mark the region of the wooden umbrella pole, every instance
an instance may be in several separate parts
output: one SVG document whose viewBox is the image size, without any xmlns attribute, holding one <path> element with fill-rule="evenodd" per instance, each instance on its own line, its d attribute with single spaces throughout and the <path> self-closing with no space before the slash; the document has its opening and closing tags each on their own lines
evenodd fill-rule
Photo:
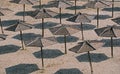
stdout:
<svg viewBox="0 0 120 74">
<path fill-rule="evenodd" d="M 112 17 L 114 17 L 114 0 L 112 0 Z"/>
<path fill-rule="evenodd" d="M 23 21 L 25 21 L 25 4 L 23 4 Z"/>
<path fill-rule="evenodd" d="M 99 26 L 99 8 L 97 8 L 97 29 Z"/>
<path fill-rule="evenodd" d="M 83 24 L 81 22 L 81 28 L 82 40 L 84 40 L 83 28 Z"/>
<path fill-rule="evenodd" d="M 77 4 L 77 0 L 75 0 L 75 14 L 77 13 L 76 4 L 77 6 L 76 2 Z"/>
<path fill-rule="evenodd" d="M 111 37 L 111 56 L 113 59 L 113 37 Z"/>
<path fill-rule="evenodd" d="M 60 25 L 62 23 L 61 18 L 62 17 L 61 14 L 61 8 L 59 8 L 59 13 L 60 21 Z"/>
<path fill-rule="evenodd" d="M 20 38 L 21 38 L 22 50 L 25 50 L 23 38 L 22 31 L 20 29 Z"/>
<path fill-rule="evenodd" d="M 91 73 L 92 74 L 93 74 L 93 70 L 92 63 L 90 55 L 90 52 L 88 50 L 88 57 L 90 65 Z"/>
<path fill-rule="evenodd" d="M 64 35 L 64 39 L 65 45 L 65 54 L 67 54 L 67 48 L 66 39 L 66 35 Z"/>
<path fill-rule="evenodd" d="M 44 37 L 44 18 L 42 18 L 42 37 Z"/>
<path fill-rule="evenodd" d="M 2 22 L 0 17 L 0 21 L 1 31 L 3 35 L 4 33 Z"/>
<path fill-rule="evenodd" d="M 39 0 L 39 10 L 41 7 L 41 0 Z"/>
<path fill-rule="evenodd" d="M 42 65 L 42 69 L 44 69 L 44 64 L 43 53 L 43 47 L 41 47 L 41 53 Z"/>
</svg>

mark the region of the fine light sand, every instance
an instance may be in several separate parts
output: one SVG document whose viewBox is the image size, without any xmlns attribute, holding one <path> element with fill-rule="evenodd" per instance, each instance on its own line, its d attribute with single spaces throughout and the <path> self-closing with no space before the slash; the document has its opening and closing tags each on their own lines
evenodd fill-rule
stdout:
<svg viewBox="0 0 120 74">
<path fill-rule="evenodd" d="M 45 56 L 48 56 L 48 58 L 44 58 L 45 68 L 44 72 L 42 73 L 41 70 L 33 71 L 35 72 L 27 73 L 27 74 L 75 74 L 75 72 L 77 68 L 79 70 L 77 74 L 90 74 L 90 70 L 89 63 L 86 57 L 87 57 L 86 53 L 77 54 L 72 52 L 68 50 L 68 54 L 65 54 L 64 56 L 64 43 L 59 43 L 54 45 L 42 48 L 45 50 Z M 36 47 L 27 47 L 27 50 L 20 50 L 19 48 L 21 45 L 20 40 L 16 39 L 16 37 L 19 37 L 19 32 L 15 32 L 7 31 L 5 29 L 5 34 L 9 35 L 8 36 L 6 40 L 0 42 L 0 74 L 12 74 L 14 73 L 9 73 L 9 70 L 7 73 L 7 68 L 20 64 L 37 64 L 37 66 L 41 69 L 41 58 L 36 58 L 35 55 L 40 55 L 40 48 Z M 114 58 L 109 58 L 111 57 L 110 50 L 110 45 L 102 47 L 97 50 L 91 52 L 91 57 L 93 61 L 92 63 L 93 65 L 94 74 L 120 74 L 120 40 L 119 38 L 115 38 L 114 43 L 115 47 L 114 48 Z M 13 20 L 20 19 L 22 20 L 22 16 L 16 15 L 15 14 L 19 12 L 22 12 L 22 5 L 19 5 L 14 3 L 10 3 L 9 0 L 0 0 L 0 6 L 3 7 L 7 7 L 13 10 L 14 12 L 8 15 L 4 16 L 1 17 L 3 21 Z M 94 20 L 90 23 L 86 23 L 88 24 L 92 24 L 90 26 L 88 25 L 86 30 L 84 32 L 85 40 L 97 40 L 95 39 L 102 40 L 102 39 L 105 40 L 109 45 L 110 39 L 111 38 L 103 38 L 99 37 L 95 34 L 94 30 L 96 26 L 96 20 Z M 100 11 L 101 16 L 102 15 L 106 15 L 107 16 L 101 19 L 100 20 L 100 27 L 104 27 L 104 26 L 116 24 L 110 20 L 113 18 L 108 18 L 106 17 L 111 16 L 111 12 L 107 11 Z M 67 49 L 68 49 L 74 46 L 79 42 L 81 41 L 81 32 L 79 32 L 72 35 L 71 34 L 72 38 L 69 38 L 69 41 L 71 41 L 67 43 Z M 26 22 L 33 24 L 37 24 L 41 23 L 41 20 L 39 19 L 36 20 L 29 16 L 26 16 Z M 78 9 L 77 12 L 82 12 L 96 15 L 96 10 L 94 9 Z M 31 30 L 25 30 L 24 33 L 25 34 L 31 33 L 31 35 L 37 34 L 41 34 L 41 29 L 33 29 Z M 118 8 L 115 12 L 115 16 L 113 17 L 116 17 L 120 15 L 120 2 L 115 2 L 115 7 L 119 7 Z M 58 19 L 52 18 L 49 18 L 45 19 L 45 22 L 48 22 L 59 23 L 59 17 Z M 65 13 L 74 14 L 74 10 L 66 9 L 62 9 L 62 12 Z M 48 37 L 53 36 L 51 32 L 47 29 L 45 29 L 45 37 Z M 66 69 L 70 69 L 72 70 L 69 72 L 65 73 L 63 73 L 56 72 L 63 68 L 64 72 Z M 26 5 L 26 11 L 36 10 L 31 6 L 31 5 Z M 66 21 L 66 18 L 63 18 L 62 21 L 63 24 L 76 24 Z M 81 6 L 87 2 L 80 1 L 76 3 L 78 4 L 76 5 Z M 51 0 L 42 0 L 42 3 L 45 4 Z M 8 27 L 11 23 L 6 23 L 6 25 L 4 25 L 4 29 Z M 58 9 L 56 8 L 48 8 L 55 11 L 56 12 L 58 12 Z M 27 35 L 23 37 L 26 39 L 31 37 L 28 35 L 27 37 Z M 59 37 L 63 37 L 61 36 L 55 36 L 57 37 L 59 41 L 61 41 Z M 22 74 L 22 71 L 20 70 L 21 73 L 15 73 L 18 74 Z M 37 2 L 34 6 L 38 5 Z M 73 73 L 70 72 L 72 71 L 75 71 Z M 16 69 L 19 70 L 19 69 L 20 68 Z"/>
</svg>

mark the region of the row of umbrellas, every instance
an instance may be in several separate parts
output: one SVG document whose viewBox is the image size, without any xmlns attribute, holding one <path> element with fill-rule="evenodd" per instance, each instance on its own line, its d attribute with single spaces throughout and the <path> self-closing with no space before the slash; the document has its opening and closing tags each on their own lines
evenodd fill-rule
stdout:
<svg viewBox="0 0 120 74">
<path fill-rule="evenodd" d="M 44 18 L 49 18 L 54 16 L 58 14 L 50 10 L 46 9 L 40 9 L 42 10 L 37 10 L 33 11 L 33 14 L 31 14 L 32 17 L 36 19 L 41 19 L 42 17 L 42 37 L 44 37 Z M 81 23 L 87 23 L 85 22 L 90 23 L 91 21 L 94 17 L 94 16 L 87 14 L 81 13 L 79 12 L 78 14 L 71 17 L 66 20 L 69 21 L 77 23 L 80 23 L 81 24 L 81 28 L 82 40 L 84 40 L 83 31 L 83 25 L 82 27 L 83 24 Z M 117 18 L 116 17 L 116 19 L 117 19 Z M 113 20 L 114 20 L 114 19 L 113 18 Z"/>
<path fill-rule="evenodd" d="M 39 18 L 42 18 L 42 38 L 44 36 L 44 26 L 43 23 L 44 23 L 44 18 L 49 18 L 49 17 L 53 17 L 53 15 L 56 15 L 56 13 L 52 11 L 49 10 L 45 10 L 45 9 L 37 10 L 33 12 L 32 17 L 34 17 L 34 18 L 39 19 Z M 82 40 L 84 40 L 84 36 L 83 36 L 83 28 L 82 28 L 82 23 L 85 23 L 85 22 L 91 22 L 91 18 L 90 17 L 88 17 L 90 15 L 78 13 L 78 14 L 72 17 L 70 17 L 69 19 L 66 20 L 71 21 L 71 22 L 81 23 L 81 33 L 82 33 Z M 31 27 L 29 27 L 27 24 L 29 23 L 23 23 L 23 22 L 18 21 L 16 24 L 8 28 L 8 30 L 17 31 L 16 29 L 18 28 L 20 28 L 18 31 L 20 31 L 21 41 L 22 42 L 22 47 L 23 47 L 23 49 L 26 49 L 24 48 L 23 43 L 25 43 L 23 42 L 23 38 L 22 38 L 22 30 L 25 30 L 23 29 L 21 30 L 21 27 L 25 28 L 25 29 L 30 29 Z M 64 39 L 66 39 L 66 35 L 65 34 L 63 34 L 64 35 Z M 66 50 L 66 42 L 65 42 L 65 50 Z M 52 14 L 51 16 L 50 13 Z M 23 25 L 21 26 L 22 23 Z M 20 1 L 18 1 L 19 3 Z M 14 27 L 14 30 L 13 30 Z M 1 25 L 2 26 L 2 25 Z M 20 25 L 20 26 L 19 25 Z M 1 28 L 2 28 L 2 27 Z M 56 27 L 55 27 L 56 28 Z M 61 28 L 61 27 L 60 27 Z M 12 28 L 12 29 L 11 28 Z M 67 53 L 67 52 L 66 53 Z"/>
<path fill-rule="evenodd" d="M 72 51 L 77 53 L 88 52 L 89 61 L 90 61 L 91 72 L 93 72 L 92 68 L 91 59 L 89 53 L 90 55 L 89 51 L 96 50 L 94 47 L 96 47 L 103 45 L 103 43 L 98 41 L 96 42 L 97 41 L 92 41 L 91 43 L 93 42 L 93 45 L 90 44 L 89 41 L 85 41 L 78 43 L 78 45 L 70 49 Z M 118 37 L 120 36 L 119 32 L 120 30 L 120 26 L 108 26 L 110 27 L 105 27 L 97 29 L 95 29 L 95 32 L 99 35 L 97 36 L 107 37 L 111 37 L 111 55 L 113 58 L 113 48 L 112 37 Z M 36 38 L 32 41 L 28 43 L 27 42 L 27 46 L 30 46 L 41 47 L 41 52 L 42 62 L 42 66 L 44 69 L 43 53 L 42 51 L 44 50 L 42 48 L 45 46 L 52 45 L 57 43 L 56 39 L 54 37 L 42 38 L 38 37 Z M 66 27 L 62 25 L 62 27 L 58 27 L 50 28 L 51 32 L 55 35 L 64 35 L 66 39 L 66 35 L 69 35 L 70 31 L 73 33 L 77 32 L 79 29 L 78 27 L 74 27 L 74 28 L 70 26 L 67 27 L 69 28 L 64 28 Z M 21 42 L 22 40 L 22 32 L 20 28 L 23 28 L 25 31 L 25 29 L 29 29 L 33 28 L 31 27 L 27 25 L 27 27 L 24 23 L 23 25 L 22 23 L 24 22 L 20 23 L 22 25 L 20 25 L 16 27 L 16 24 L 8 28 L 6 29 L 8 30 L 15 31 L 19 31 L 20 29 Z M 6 36 L 4 35 L 0 35 L 0 37 L 3 41 L 4 40 Z M 67 53 L 67 50 L 65 49 L 65 53 Z M 67 30 L 69 29 L 71 28 L 73 29 L 71 30 Z M 76 28 L 78 28 L 78 30 L 74 30 Z M 66 49 L 66 41 L 65 43 L 65 47 Z M 15 25 L 16 29 L 14 29 L 14 27 Z M 100 45 L 99 44 L 100 42 Z"/>
<path fill-rule="evenodd" d="M 55 35 L 62 35 L 64 36 L 65 46 L 65 53 L 67 53 L 66 36 L 80 31 L 81 30 L 82 36 L 82 40 L 84 40 L 83 31 L 83 23 L 87 23 L 91 22 L 91 21 L 94 17 L 90 15 L 86 14 L 83 14 L 79 12 L 79 13 L 67 19 L 67 21 L 75 22 L 76 23 L 80 23 L 81 28 L 79 26 L 73 25 L 65 25 L 61 23 L 61 7 L 56 6 L 59 8 L 60 12 L 60 23 L 59 25 L 61 26 L 55 26 L 57 27 L 50 28 L 50 31 Z M 38 19 L 42 19 L 42 38 L 40 37 L 35 38 L 34 40 L 28 43 L 27 42 L 27 46 L 31 46 L 40 47 L 41 49 L 42 65 L 43 69 L 44 68 L 43 53 L 43 47 L 45 46 L 52 45 L 57 43 L 56 39 L 54 37 L 50 37 L 44 38 L 44 18 L 50 18 L 57 14 L 57 13 L 54 12 L 50 10 L 42 9 L 38 9 L 40 10 L 35 10 L 32 15 L 33 18 Z M 77 45 L 70 49 L 70 51 L 72 51 L 76 53 L 88 52 L 88 56 L 90 63 L 91 70 L 91 74 L 93 74 L 93 70 L 91 61 L 90 52 L 91 51 L 96 50 L 96 47 L 102 46 L 103 44 L 102 42 L 98 41 L 83 41 L 77 44 Z M 110 27 L 106 27 L 95 29 L 95 33 L 96 32 L 98 36 L 105 37 L 111 37 L 111 55 L 113 58 L 113 37 L 119 37 L 119 35 L 120 27 L 118 26 L 108 26 Z M 23 30 L 31 29 L 33 28 L 30 23 L 25 23 L 25 13 L 24 13 L 23 18 L 23 21 L 19 20 L 14 24 L 6 29 L 6 30 L 13 31 L 20 31 L 21 42 L 22 44 L 22 48 L 25 49 L 22 33 Z M 26 0 L 26 3 L 25 0 L 15 0 L 17 1 L 13 1 L 17 3 L 23 4 L 24 10 L 24 11 L 25 12 L 25 4 L 27 4 L 27 1 L 30 2 L 34 0 Z M 0 35 L 0 40 L 4 40 L 6 39 L 6 35 L 4 35 L 4 33 Z M 106 5 L 107 6 L 109 6 L 109 4 L 105 4 L 105 3 L 101 1 L 102 2 L 96 3 L 98 4 L 97 6 L 102 3 Z M 2 24 L 1 23 L 1 28 L 2 32 L 4 32 L 2 28 Z M 0 13 L 0 15 L 1 15 L 3 16 L 4 15 Z M 55 2 L 50 2 L 53 3 Z M 63 6 L 62 4 L 61 6 Z M 113 20 L 115 20 L 114 18 Z"/>
<path fill-rule="evenodd" d="M 98 19 L 99 13 L 99 8 L 102 8 L 110 6 L 112 4 L 109 2 L 107 2 L 100 0 L 96 1 L 91 1 L 84 5 L 85 6 L 91 8 L 97 8 L 97 28 L 99 25 L 99 17 Z M 58 14 L 52 11 L 43 9 L 41 10 L 37 9 L 39 10 L 34 11 L 32 15 L 32 17 L 37 18 L 35 19 L 40 19 L 41 18 L 42 19 L 42 23 L 44 23 L 44 18 L 50 18 Z M 59 8 L 60 13 L 59 11 L 60 19 L 60 25 L 62 23 L 61 20 L 61 8 L 65 8 L 73 6 L 72 5 L 72 3 L 68 1 L 60 0 L 61 1 L 57 0 L 59 1 L 52 1 L 48 3 L 48 5 Z M 13 2 L 19 4 L 23 4 L 23 10 L 24 12 L 23 17 L 23 21 L 25 21 L 25 4 L 31 4 L 31 5 L 35 3 L 36 2 L 38 1 L 33 0 L 35 1 L 31 0 L 26 1 L 28 0 L 23 1 L 25 0 L 13 0 Z M 12 11 L 12 10 L 5 8 L 0 8 L 0 12 L 1 12 L 0 16 L 4 16 L 6 12 L 9 13 L 13 12 Z M 4 32 L 2 27 L 2 23 L 1 26 L 2 34 Z M 41 31 L 43 31 L 42 36 L 45 36 L 43 35 L 44 33 L 44 29 Z M 41 0 L 39 1 L 41 4 Z M 45 16 L 48 15 L 50 16 Z M 50 13 L 52 14 L 49 14 Z"/>
</svg>

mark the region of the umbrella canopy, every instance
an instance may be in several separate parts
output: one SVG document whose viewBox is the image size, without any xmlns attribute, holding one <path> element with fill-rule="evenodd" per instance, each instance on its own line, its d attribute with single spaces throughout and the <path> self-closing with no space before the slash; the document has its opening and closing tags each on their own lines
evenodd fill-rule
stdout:
<svg viewBox="0 0 120 74">
<path fill-rule="evenodd" d="M 44 68 L 44 64 L 43 55 L 43 47 L 46 46 L 53 45 L 57 43 L 57 41 L 55 37 L 50 37 L 42 38 L 38 37 L 36 38 L 32 41 L 28 43 L 27 42 L 27 46 L 41 47 L 41 52 L 42 64 L 42 68 Z"/>
<path fill-rule="evenodd" d="M 25 21 L 25 10 L 26 12 L 25 7 L 26 3 L 28 5 L 32 5 L 37 2 L 39 1 L 35 0 L 12 0 L 12 2 L 19 4 L 23 4 L 23 13 L 24 11 L 23 16 L 23 21 Z"/>
<path fill-rule="evenodd" d="M 80 13 L 79 11 L 79 13 L 67 19 L 67 21 L 75 22 L 76 23 L 80 23 L 81 25 L 81 30 L 82 36 L 82 40 L 84 40 L 83 31 L 83 23 L 90 23 L 93 18 L 94 20 L 94 16 L 92 15 L 87 14 L 83 13 Z"/>
<path fill-rule="evenodd" d="M 91 1 L 85 4 L 84 6 L 88 7 L 89 8 L 102 8 L 109 7 L 111 4 L 111 2 L 109 2 L 102 0 L 94 0 L 96 1 Z"/>
<path fill-rule="evenodd" d="M 115 17 L 117 18 L 112 19 L 112 21 L 120 25 L 120 17 Z"/>
<path fill-rule="evenodd" d="M 62 8 L 65 8 L 70 7 L 74 4 L 65 0 L 55 0 L 57 1 L 52 1 L 48 2 L 48 4 L 49 6 L 59 8 L 59 13 L 60 21 L 60 25 L 62 23 L 61 19 L 61 15 L 62 11 L 61 12 Z"/>
<path fill-rule="evenodd" d="M 103 45 L 104 44 L 100 41 L 94 40 L 90 40 L 92 41 L 86 41 L 80 42 L 74 47 L 70 49 L 69 50 L 76 53 L 81 53 L 95 50 Z"/>
<path fill-rule="evenodd" d="M 1 22 L 2 22 L 1 17 L 2 16 L 4 16 L 11 13 L 12 11 L 13 13 L 13 11 L 7 8 L 0 8 L 0 23 L 2 34 L 4 34 L 3 26 Z"/>
<path fill-rule="evenodd" d="M 92 19 L 94 19 L 95 16 L 84 13 L 80 13 L 79 11 L 79 13 L 67 19 L 67 21 L 69 21 L 77 23 L 90 23 Z"/>
<path fill-rule="evenodd" d="M 95 33 L 96 32 L 98 36 L 103 37 L 119 37 L 120 35 L 119 31 L 120 33 L 120 26 L 117 26 L 113 25 L 115 26 L 110 26 L 101 28 L 95 29 Z"/>
<path fill-rule="evenodd" d="M 84 5 L 85 7 L 92 8 L 96 8 L 97 10 L 97 29 L 99 25 L 99 9 L 102 8 L 109 7 L 111 4 L 111 2 L 109 2 L 101 0 L 94 0 L 96 1 L 91 1 Z"/>
<path fill-rule="evenodd" d="M 19 20 L 14 24 L 12 25 L 7 28 L 6 29 L 6 30 L 13 31 L 18 32 L 16 31 L 21 31 L 29 29 L 30 29 L 34 28 L 31 26 L 31 24 L 23 22 Z"/>
<path fill-rule="evenodd" d="M 57 43 L 56 38 L 54 37 L 48 37 L 42 38 L 38 37 L 36 38 L 32 41 L 27 44 L 27 46 L 39 47 L 43 47 L 53 45 Z"/>
<path fill-rule="evenodd" d="M 67 50 L 66 41 L 66 35 L 74 34 L 75 33 L 80 31 L 80 30 L 79 26 L 75 25 L 63 25 L 62 23 L 62 26 L 59 26 L 48 29 L 55 35 L 64 35 L 65 49 L 65 54 L 67 54 Z M 60 25 L 61 25 L 61 24 L 60 23 Z"/>
<path fill-rule="evenodd" d="M 38 19 L 47 18 L 51 18 L 57 15 L 57 13 L 48 9 L 47 9 L 41 8 L 43 9 L 38 9 L 32 12 L 31 15 L 33 18 Z"/>
<path fill-rule="evenodd" d="M 8 8 L 0 8 L 0 16 L 2 16 L 12 13 L 13 11 Z"/>
<path fill-rule="evenodd" d="M 38 19 L 42 19 L 42 37 L 44 37 L 44 18 L 51 18 L 57 15 L 57 13 L 48 9 L 46 9 L 42 8 L 44 9 L 39 9 L 32 12 L 31 15 L 33 18 Z"/>
<path fill-rule="evenodd" d="M 73 52 L 78 53 L 88 52 L 88 58 L 90 63 L 91 73 L 92 74 L 93 74 L 92 62 L 91 61 L 90 52 L 88 51 L 92 51 L 97 49 L 96 48 L 100 47 L 104 44 L 102 42 L 95 40 L 91 40 L 93 41 L 84 41 L 77 44 L 77 45 L 70 49 L 69 50 Z"/>
<path fill-rule="evenodd" d="M 12 0 L 12 2 L 19 4 L 27 4 L 32 5 L 36 2 L 38 1 L 36 0 Z"/>
<path fill-rule="evenodd" d="M 3 34 L 0 34 L 0 41 L 2 41 L 6 39 L 7 35 Z"/>
<path fill-rule="evenodd" d="M 49 5 L 52 7 L 61 8 L 65 8 L 70 7 L 74 4 L 71 2 L 69 2 L 65 0 L 54 0 L 56 1 L 52 1 L 48 2 L 48 6 Z"/>
<path fill-rule="evenodd" d="M 113 58 L 113 37 L 119 37 L 120 35 L 120 26 L 117 26 L 113 25 L 115 26 L 110 26 L 101 28 L 95 29 L 95 33 L 96 32 L 98 36 L 103 37 L 111 37 L 111 55 Z"/>
<path fill-rule="evenodd" d="M 75 6 L 74 4 L 75 7 L 75 15 L 77 11 L 76 9 L 77 3 L 77 1 L 80 1 L 78 0 L 54 0 L 57 1 L 68 1 L 66 2 L 70 1 L 74 1 Z M 73 3 L 71 3 L 72 4 L 73 6 Z"/>
<path fill-rule="evenodd" d="M 14 24 L 12 25 L 7 28 L 6 29 L 6 30 L 13 31 L 15 32 L 20 31 L 20 34 L 22 46 L 23 50 L 25 49 L 23 38 L 22 33 L 23 35 L 22 31 L 25 30 L 32 29 L 33 27 L 32 28 L 31 24 L 26 23 L 19 20 Z"/>
<path fill-rule="evenodd" d="M 70 35 L 80 31 L 80 27 L 77 25 L 68 25 L 62 24 L 62 26 L 59 26 L 48 29 L 55 35 Z M 60 25 L 61 25 L 61 24 L 60 23 Z"/>
</svg>

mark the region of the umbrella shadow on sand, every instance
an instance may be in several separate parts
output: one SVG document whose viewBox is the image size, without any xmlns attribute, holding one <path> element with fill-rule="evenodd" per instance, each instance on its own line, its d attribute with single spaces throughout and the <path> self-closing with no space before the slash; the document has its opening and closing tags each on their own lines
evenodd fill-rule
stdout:
<svg viewBox="0 0 120 74">
<path fill-rule="evenodd" d="M 91 24 L 83 24 L 83 30 L 94 30 L 92 29 L 96 28 L 96 26 Z"/>
<path fill-rule="evenodd" d="M 102 39 L 104 40 L 100 40 L 106 43 L 102 46 L 104 47 L 111 47 L 111 39 Z M 116 47 L 120 47 L 120 39 L 113 39 L 113 46 Z"/>
<path fill-rule="evenodd" d="M 23 16 L 24 12 L 22 11 L 18 12 L 14 15 L 20 16 Z M 33 11 L 25 11 L 25 16 L 29 16 L 29 14 L 33 13 L 31 12 Z"/>
<path fill-rule="evenodd" d="M 67 13 L 61 13 L 61 18 L 69 18 L 67 17 L 73 16 L 73 14 Z M 60 18 L 60 14 L 58 14 L 58 15 L 53 18 Z"/>
<path fill-rule="evenodd" d="M 112 17 L 109 15 L 99 15 L 99 19 L 102 20 L 104 20 L 110 18 Z M 94 18 L 97 19 L 97 16 Z"/>
<path fill-rule="evenodd" d="M 47 4 L 43 4 L 42 6 L 41 4 L 41 9 L 42 8 L 49 8 L 53 6 Z M 37 9 L 40 8 L 40 7 L 39 5 L 35 5 L 31 7 Z"/>
<path fill-rule="evenodd" d="M 66 41 L 67 43 L 71 42 L 75 42 L 79 40 L 80 39 L 74 36 L 68 36 L 66 37 Z M 62 36 L 58 37 L 56 37 L 57 41 L 60 43 L 64 43 L 64 37 Z"/>
<path fill-rule="evenodd" d="M 85 9 L 85 6 L 76 6 L 76 10 Z M 66 9 L 75 10 L 75 6 L 70 7 L 66 8 Z"/>
<path fill-rule="evenodd" d="M 29 74 L 35 71 L 40 70 L 36 64 L 18 64 L 20 65 L 16 65 L 11 67 L 6 68 L 6 74 Z"/>
<path fill-rule="evenodd" d="M 104 61 L 110 58 L 105 55 L 106 54 L 100 53 L 92 53 L 90 54 L 91 58 L 91 61 L 94 62 L 99 62 Z M 76 57 L 79 62 L 89 62 L 88 58 L 88 54 L 84 54 Z"/>
<path fill-rule="evenodd" d="M 35 39 L 37 37 L 41 37 L 41 35 L 40 34 L 28 33 L 23 33 L 23 39 L 25 42 L 26 43 L 28 41 Z M 16 39 L 21 40 L 20 35 L 20 34 L 17 35 L 12 38 Z"/>
<path fill-rule="evenodd" d="M 50 22 L 45 22 L 44 25 L 44 29 L 47 29 L 55 26 L 59 24 L 58 23 Z M 42 29 L 42 23 L 37 23 L 39 24 L 34 24 L 35 28 L 40 29 Z"/>
<path fill-rule="evenodd" d="M 4 46 L 0 46 L 0 55 L 10 53 L 16 52 L 21 48 L 19 46 L 11 45 L 6 45 Z"/>
<path fill-rule="evenodd" d="M 75 68 L 70 68 L 72 69 L 61 69 L 59 70 L 55 73 L 53 74 L 83 74 L 79 69 Z"/>
<path fill-rule="evenodd" d="M 112 12 L 112 9 L 113 8 L 105 8 L 101 10 L 106 11 Z M 120 11 L 120 7 L 114 7 L 113 11 L 114 10 L 115 11 Z"/>
<path fill-rule="evenodd" d="M 18 21 L 16 20 L 4 20 L 1 22 L 3 24 L 3 28 L 4 27 L 12 25 Z"/>
<path fill-rule="evenodd" d="M 60 50 L 54 49 L 47 49 L 43 50 L 43 58 L 55 58 L 60 56 L 64 54 L 64 52 L 63 54 Z M 41 51 L 40 51 L 33 53 L 33 55 L 37 58 L 41 58 Z"/>
</svg>

